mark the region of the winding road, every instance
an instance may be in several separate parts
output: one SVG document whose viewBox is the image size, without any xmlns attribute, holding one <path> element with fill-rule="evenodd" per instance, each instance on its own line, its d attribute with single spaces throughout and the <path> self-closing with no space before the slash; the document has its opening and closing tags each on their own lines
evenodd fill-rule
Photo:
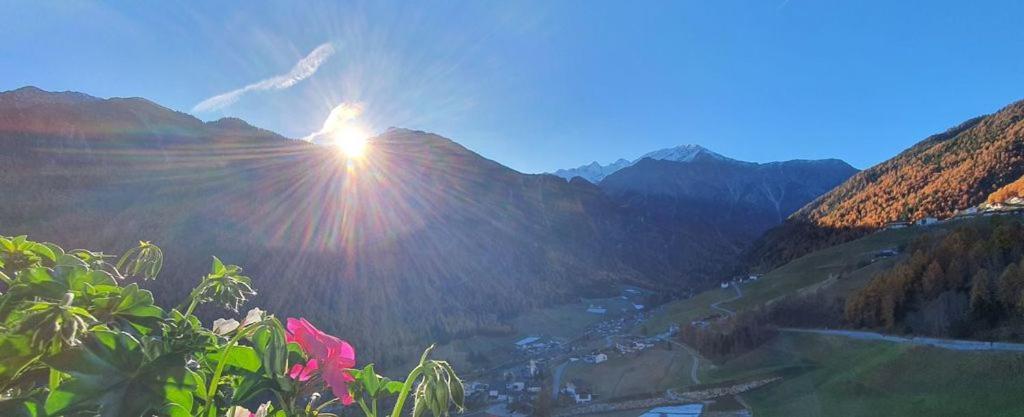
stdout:
<svg viewBox="0 0 1024 417">
<path fill-rule="evenodd" d="M 735 283 L 730 286 L 735 289 L 737 295 L 729 299 L 719 301 L 711 304 L 710 307 L 717 310 L 724 312 L 727 316 L 731 316 L 735 315 L 735 312 L 724 307 L 721 307 L 720 304 L 734 301 L 742 297 L 743 295 L 739 285 Z"/>
<path fill-rule="evenodd" d="M 875 332 L 848 330 L 816 329 L 790 328 L 780 328 L 779 331 L 794 333 L 806 333 L 842 337 L 859 340 L 887 341 L 894 343 L 936 347 L 950 350 L 965 351 L 990 351 L 1013 352 L 1024 352 L 1024 343 L 993 342 L 969 340 L 944 339 L 925 337 L 909 337 L 890 335 Z"/>
<path fill-rule="evenodd" d="M 670 338 L 666 338 L 665 340 L 674 345 L 683 348 L 691 355 L 692 361 L 690 376 L 693 383 L 697 385 L 701 383 L 698 376 L 700 363 L 700 355 L 696 350 L 687 345 L 675 341 Z M 714 303 L 710 304 L 711 308 L 721 311 L 728 316 L 734 316 L 735 312 L 724 307 L 721 307 L 720 304 L 734 301 L 743 297 L 742 291 L 739 286 L 740 285 L 734 283 L 732 286 L 736 292 L 736 296 L 725 300 L 721 300 Z"/>
<path fill-rule="evenodd" d="M 552 391 L 552 396 L 556 401 L 559 396 L 559 388 L 561 385 L 561 380 L 563 375 L 566 368 L 571 362 L 567 360 L 556 367 L 555 368 L 552 377 L 553 378 Z"/>
</svg>

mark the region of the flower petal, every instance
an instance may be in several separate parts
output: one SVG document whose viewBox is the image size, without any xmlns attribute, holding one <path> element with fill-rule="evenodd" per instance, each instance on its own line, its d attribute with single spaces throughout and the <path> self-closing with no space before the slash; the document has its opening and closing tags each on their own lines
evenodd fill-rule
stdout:
<svg viewBox="0 0 1024 417">
<path fill-rule="evenodd" d="M 334 395 L 341 400 L 342 404 L 347 406 L 353 403 L 353 398 L 348 390 L 348 383 L 354 381 L 354 378 L 346 372 L 342 370 L 343 368 L 336 366 L 330 366 L 324 368 L 323 377 L 324 381 L 330 386 Z"/>
<path fill-rule="evenodd" d="M 223 336 L 233 331 L 239 327 L 239 322 L 233 319 L 225 319 L 221 318 L 214 321 L 211 329 L 215 334 Z"/>
<path fill-rule="evenodd" d="M 243 327 L 262 321 L 264 316 L 264 311 L 258 308 L 254 308 L 249 310 L 246 316 L 243 320 L 241 326 Z"/>
<path fill-rule="evenodd" d="M 289 377 L 300 382 L 304 382 L 310 379 L 315 372 L 319 369 L 319 365 L 316 359 L 311 359 L 305 365 L 301 364 L 296 364 L 289 370 Z"/>
</svg>

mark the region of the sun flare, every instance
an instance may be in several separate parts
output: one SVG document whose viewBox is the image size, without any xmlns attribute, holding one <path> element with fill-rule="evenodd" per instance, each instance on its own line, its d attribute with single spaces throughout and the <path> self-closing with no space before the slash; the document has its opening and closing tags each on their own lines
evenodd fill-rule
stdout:
<svg viewBox="0 0 1024 417">
<path fill-rule="evenodd" d="M 365 131 L 359 128 L 351 126 L 347 126 L 336 131 L 333 135 L 333 144 L 339 152 L 350 158 L 358 158 L 363 156 L 366 150 L 368 135 Z"/>
</svg>

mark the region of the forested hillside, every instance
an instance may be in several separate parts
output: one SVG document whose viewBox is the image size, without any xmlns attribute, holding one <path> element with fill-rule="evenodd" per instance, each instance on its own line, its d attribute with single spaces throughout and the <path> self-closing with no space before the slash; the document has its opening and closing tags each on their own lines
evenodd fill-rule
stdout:
<svg viewBox="0 0 1024 417">
<path fill-rule="evenodd" d="M 874 278 L 866 287 L 856 292 L 845 303 L 845 321 L 851 325 L 895 331 L 961 338 L 1017 339 L 1021 324 L 1020 317 L 1024 310 L 1024 226 L 1018 218 L 997 218 L 992 222 L 973 222 L 941 237 L 924 236 L 908 249 L 912 254 L 907 260 Z"/>
<path fill-rule="evenodd" d="M 959 210 L 985 202 L 992 193 L 1024 175 L 1024 101 L 1014 103 L 993 114 L 969 120 L 943 133 L 929 137 L 891 159 L 858 173 L 844 183 L 798 211 L 784 225 L 766 234 L 748 254 L 748 264 L 766 267 L 775 266 L 815 249 L 850 239 L 894 221 L 913 221 L 928 216 L 946 218 Z"/>
</svg>

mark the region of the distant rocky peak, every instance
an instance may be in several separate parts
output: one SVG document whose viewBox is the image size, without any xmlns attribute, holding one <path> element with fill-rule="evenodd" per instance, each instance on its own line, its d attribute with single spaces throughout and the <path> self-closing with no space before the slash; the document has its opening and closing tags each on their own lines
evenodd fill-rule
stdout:
<svg viewBox="0 0 1024 417">
<path fill-rule="evenodd" d="M 667 160 L 679 162 L 691 162 L 699 155 L 704 155 L 719 159 L 725 160 L 730 159 L 723 156 L 699 145 L 693 144 L 685 144 L 676 147 L 663 149 L 647 153 L 638 159 L 647 158 L 661 160 Z"/>
<path fill-rule="evenodd" d="M 621 158 L 614 162 L 607 165 L 603 165 L 596 161 L 576 168 L 556 170 L 554 175 L 568 179 L 576 177 L 581 177 L 595 184 L 617 171 L 630 166 L 646 158 L 658 160 L 665 160 L 679 162 L 691 162 L 700 157 L 708 157 L 720 160 L 732 160 L 698 145 L 692 144 L 685 144 L 680 146 L 653 151 L 631 161 Z"/>
</svg>

